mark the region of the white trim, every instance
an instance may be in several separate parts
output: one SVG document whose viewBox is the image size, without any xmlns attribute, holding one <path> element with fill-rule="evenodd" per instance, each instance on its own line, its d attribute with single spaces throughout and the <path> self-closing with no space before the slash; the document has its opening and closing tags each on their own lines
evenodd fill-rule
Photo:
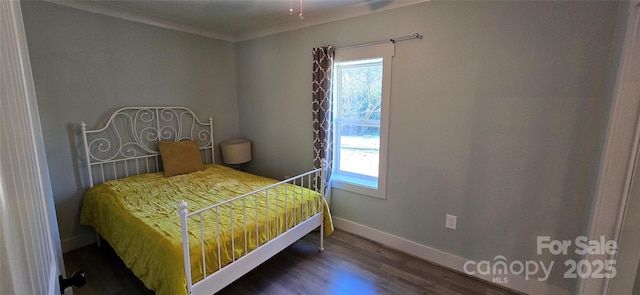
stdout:
<svg viewBox="0 0 640 295">
<path fill-rule="evenodd" d="M 624 214 L 623 223 L 618 241 L 618 249 L 615 257 L 617 273 L 616 277 L 610 280 L 607 285 L 606 294 L 632 294 L 636 277 L 638 262 L 640 258 L 640 250 L 637 248 L 640 243 L 640 237 L 638 233 L 640 229 L 640 173 L 637 173 L 640 163 L 636 156 L 635 172 L 632 181 L 632 186 L 630 189 L 625 208 L 621 209 Z"/>
<path fill-rule="evenodd" d="M 49 264 L 50 265 L 49 274 L 49 282 L 47 290 L 48 290 L 47 294 L 52 295 L 57 295 L 59 291 L 58 278 L 59 273 L 57 267 L 56 268 L 57 262 L 55 259 L 52 259 Z"/>
<path fill-rule="evenodd" d="M 96 235 L 94 231 L 89 231 L 85 234 L 75 235 L 69 238 L 62 239 L 61 244 L 62 252 L 65 253 L 90 245 L 96 243 Z"/>
<path fill-rule="evenodd" d="M 360 178 L 356 176 L 355 177 L 345 176 L 344 174 L 334 173 L 332 176 L 332 180 L 331 184 L 332 188 L 348 191 L 356 193 L 367 196 L 374 197 L 381 199 L 385 199 L 386 197 L 384 193 L 379 192 L 377 187 L 378 183 L 377 177 L 375 180 L 371 180 Z"/>
<path fill-rule="evenodd" d="M 335 228 L 369 239 L 377 242 L 389 247 L 456 271 L 464 273 L 463 267 L 467 259 L 436 249 L 369 227 L 348 220 L 333 216 L 332 218 Z M 508 275 L 508 283 L 504 284 L 504 287 L 530 294 L 555 294 L 553 295 L 569 294 L 569 291 L 547 283 L 534 280 L 527 280 L 520 276 L 512 275 Z M 490 277 L 476 274 L 475 277 L 493 284 Z"/>
<path fill-rule="evenodd" d="M 98 1 L 43 0 L 48 2 L 77 9 L 150 25 L 164 28 L 231 42 L 239 42 L 318 25 L 365 15 L 430 1 L 431 0 L 395 0 L 389 1 L 384 7 L 372 8 L 368 1 L 344 7 L 337 11 L 322 12 L 315 14 L 305 14 L 304 20 L 296 19 L 289 20 L 281 23 L 259 27 L 246 32 L 238 33 L 234 35 L 215 31 L 185 24 L 181 22 L 148 13 Z M 282 12 L 288 15 L 287 11 Z"/>
<path fill-rule="evenodd" d="M 640 223 L 640 215 L 637 210 L 640 200 L 638 196 L 638 187 L 640 179 L 637 172 L 640 162 L 638 162 L 638 149 L 640 142 L 640 124 L 637 117 L 612 117 L 611 120 L 629 128 L 634 125 L 635 129 L 626 177 L 625 184 L 615 225 L 615 239 L 618 243 L 618 251 L 615 255 L 617 274 L 615 278 L 602 282 L 602 286 L 588 282 L 585 282 L 579 286 L 588 294 L 631 294 L 633 290 L 640 257 L 640 250 L 637 246 L 640 239 L 637 234 Z M 640 44 L 639 40 L 640 28 L 640 12 L 638 6 L 640 2 L 636 0 L 629 3 L 628 9 L 629 13 L 626 25 L 626 32 L 617 83 L 615 100 L 620 100 L 620 104 L 637 105 L 636 113 L 640 108 L 640 91 L 637 87 L 637 82 L 640 78 Z"/>
<path fill-rule="evenodd" d="M 48 2 L 81 10 L 87 11 L 109 16 L 127 20 L 164 28 L 178 31 L 231 42 L 235 42 L 235 38 L 231 35 L 217 32 L 189 25 L 173 20 L 147 13 L 98 1 L 75 1 L 53 0 L 43 0 Z"/>
<path fill-rule="evenodd" d="M 285 22 L 252 30 L 248 32 L 236 34 L 235 38 L 237 42 L 263 37 L 280 33 L 304 28 L 356 17 L 398 8 L 430 1 L 431 0 L 391 0 L 383 7 L 373 10 L 370 4 L 375 1 L 363 1 L 352 6 L 345 7 L 338 11 L 333 11 L 309 15 L 305 14 L 304 20 L 295 19 Z"/>
<path fill-rule="evenodd" d="M 44 147 L 37 108 L 37 104 L 26 39 L 20 1 L 0 1 L 0 67 L 2 71 L 0 83 L 0 135 L 4 144 L 0 150 L 0 201 L 1 221 L 0 239 L 4 240 L 1 250 L 8 259 L 2 262 L 5 273 L 0 273 L 0 281 L 11 281 L 10 287 L 0 290 L 23 294 L 59 294 L 57 276 L 64 271 L 63 261 L 57 261 L 63 257 L 58 251 L 59 238 L 53 234 L 58 232 L 56 220 L 52 215 L 51 200 Z"/>
<path fill-rule="evenodd" d="M 612 101 L 603 154 L 598 180 L 593 212 L 588 234 L 590 239 L 596 239 L 601 236 L 618 241 L 628 197 L 634 163 L 638 142 L 636 138 L 640 102 L 638 95 L 637 81 L 640 77 L 640 68 L 634 65 L 640 58 L 640 46 L 635 41 L 640 28 L 636 2 L 628 2 L 629 15 L 626 24 L 626 33 Z M 578 281 L 578 294 L 607 294 L 609 279 L 586 279 Z M 609 259 L 613 258 L 593 255 L 586 255 L 587 260 Z M 618 271 L 618 275 L 623 275 L 622 271 Z"/>
<path fill-rule="evenodd" d="M 382 58 L 382 88 L 380 128 L 379 159 L 378 175 L 375 179 L 377 186 L 367 185 L 368 178 L 355 173 L 347 175 L 345 174 L 341 175 L 337 167 L 340 161 L 339 147 L 340 143 L 340 138 L 336 133 L 340 130 L 334 127 L 334 140 L 335 142 L 333 167 L 332 186 L 336 188 L 382 199 L 386 199 L 387 166 L 388 158 L 389 114 L 390 114 L 391 88 L 393 58 L 395 54 L 395 44 L 391 42 L 381 44 L 359 47 L 355 47 L 336 49 L 334 61 L 334 67 L 341 62 L 346 62 Z M 351 182 L 348 178 L 356 178 L 362 176 L 362 181 Z M 338 80 L 337 76 L 340 72 L 337 70 L 333 70 L 334 81 Z M 338 82 L 334 82 L 332 92 L 337 93 Z M 334 103 L 334 116 L 338 113 L 337 108 L 339 107 L 338 103 Z M 334 125 L 336 120 L 332 118 Z"/>
</svg>

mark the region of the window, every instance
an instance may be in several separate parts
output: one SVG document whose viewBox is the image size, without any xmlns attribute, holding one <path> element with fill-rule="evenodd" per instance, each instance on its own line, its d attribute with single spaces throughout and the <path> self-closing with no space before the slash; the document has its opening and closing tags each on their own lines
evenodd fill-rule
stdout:
<svg viewBox="0 0 640 295">
<path fill-rule="evenodd" d="M 334 151 L 333 183 L 334 187 L 385 199 L 386 181 L 387 141 L 388 133 L 391 63 L 394 49 L 394 43 L 384 44 L 357 48 L 339 49 L 335 52 L 333 94 L 334 100 L 333 125 L 335 146 Z"/>
</svg>

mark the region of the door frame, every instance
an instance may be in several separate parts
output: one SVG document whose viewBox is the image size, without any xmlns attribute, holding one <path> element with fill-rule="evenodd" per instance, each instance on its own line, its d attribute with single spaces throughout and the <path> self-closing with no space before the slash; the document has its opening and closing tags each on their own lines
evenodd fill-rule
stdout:
<svg viewBox="0 0 640 295">
<path fill-rule="evenodd" d="M 640 140 L 639 114 L 640 110 L 640 45 L 640 0 L 620 3 L 627 6 L 628 15 L 625 24 L 625 35 L 614 90 L 605 139 L 604 149 L 599 173 L 593 212 L 589 225 L 588 236 L 589 240 L 597 240 L 602 236 L 620 243 L 623 224 L 631 190 L 634 171 Z M 612 293 L 621 290 L 631 290 L 633 286 L 633 279 L 629 285 L 627 277 L 633 275 L 634 280 L 638 263 L 629 259 L 628 255 L 640 257 L 640 247 L 628 253 L 619 252 L 612 256 L 602 255 L 588 255 L 584 258 L 590 261 L 612 259 L 617 261 L 616 267 L 617 271 L 615 279 L 581 279 L 578 284 L 577 294 L 630 294 L 630 292 Z"/>
<path fill-rule="evenodd" d="M 65 271 L 60 239 L 46 157 L 39 115 L 20 2 L 16 0 L 0 1 L 0 106 L 0 142 L 0 211 L 0 238 L 0 253 L 7 262 L 2 265 L 1 281 L 7 281 L 7 285 L 1 291 L 16 293 L 42 293 L 53 295 L 60 294 L 59 275 L 65 276 Z"/>
</svg>

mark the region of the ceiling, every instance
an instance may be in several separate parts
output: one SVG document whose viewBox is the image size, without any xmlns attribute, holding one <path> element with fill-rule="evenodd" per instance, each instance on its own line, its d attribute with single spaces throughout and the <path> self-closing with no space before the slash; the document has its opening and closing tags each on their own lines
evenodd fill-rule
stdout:
<svg viewBox="0 0 640 295">
<path fill-rule="evenodd" d="M 418 3 L 426 0 L 265 0 L 81 0 L 47 0 L 54 3 L 108 15 L 208 36 L 234 42 L 268 35 L 280 32 L 333 21 Z M 301 3 L 303 18 L 298 17 L 301 11 Z"/>
</svg>

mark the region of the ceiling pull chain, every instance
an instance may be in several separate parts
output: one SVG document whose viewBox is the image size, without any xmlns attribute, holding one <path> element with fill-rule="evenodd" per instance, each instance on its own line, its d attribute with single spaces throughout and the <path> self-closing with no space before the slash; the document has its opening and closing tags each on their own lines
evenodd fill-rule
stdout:
<svg viewBox="0 0 640 295">
<path fill-rule="evenodd" d="M 304 19 L 303 10 L 303 0 L 300 0 L 300 12 L 299 17 L 301 20 Z"/>
<path fill-rule="evenodd" d="M 299 15 L 298 15 L 301 20 L 304 19 L 303 10 L 303 0 L 300 0 L 300 11 Z M 294 0 L 289 0 L 289 14 L 292 15 L 293 15 L 292 1 Z"/>
</svg>

